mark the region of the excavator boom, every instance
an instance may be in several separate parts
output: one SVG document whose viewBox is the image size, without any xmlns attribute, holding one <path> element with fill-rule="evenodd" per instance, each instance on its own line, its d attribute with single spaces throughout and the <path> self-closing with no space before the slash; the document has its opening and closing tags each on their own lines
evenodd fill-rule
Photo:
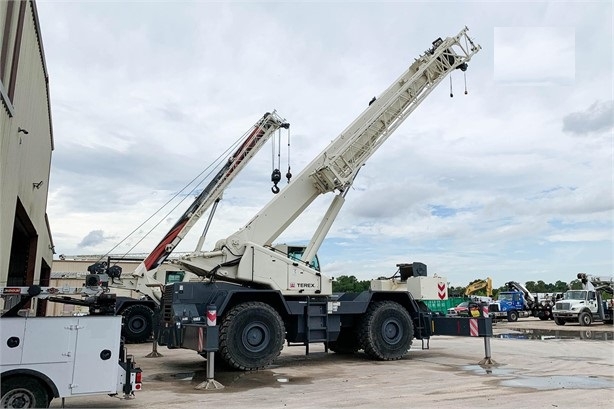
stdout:
<svg viewBox="0 0 614 409">
<path fill-rule="evenodd" d="M 476 282 L 472 283 L 466 287 L 465 294 L 465 296 L 468 296 L 481 289 L 486 289 L 486 294 L 488 297 L 492 297 L 492 281 L 490 277 L 488 277 L 484 280 L 480 280 Z"/>
</svg>

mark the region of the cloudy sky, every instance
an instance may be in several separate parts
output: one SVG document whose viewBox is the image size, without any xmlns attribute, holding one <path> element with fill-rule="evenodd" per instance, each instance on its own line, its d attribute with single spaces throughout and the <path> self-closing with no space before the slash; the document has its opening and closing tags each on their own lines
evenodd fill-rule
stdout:
<svg viewBox="0 0 614 409">
<path fill-rule="evenodd" d="M 579 271 L 610 275 L 613 270 L 613 13 L 611 1 L 482 2 L 350 2 L 62 1 L 37 0 L 50 85 L 55 144 L 52 163 L 48 210 L 57 255 L 149 253 L 195 196 L 182 188 L 211 164 L 265 112 L 274 109 L 291 124 L 291 165 L 295 175 L 364 110 L 371 98 L 380 94 L 438 37 L 452 36 L 468 25 L 470 36 L 484 48 L 470 62 L 465 96 L 462 72 L 453 73 L 453 99 L 446 79 L 372 157 L 360 173 L 337 220 L 319 252 L 326 275 L 347 274 L 366 279 L 394 273 L 397 263 L 419 261 L 457 286 L 490 276 L 497 287 L 508 281 L 571 281 Z M 271 199 L 271 147 L 267 144 L 226 191 L 206 240 L 204 250 L 239 229 Z M 319 199 L 279 241 L 293 243 L 307 242 L 331 197 Z M 177 251 L 193 251 L 204 224 L 202 219 L 181 244 Z M 177 193 L 184 200 L 173 213 L 160 212 L 140 226 Z"/>
</svg>

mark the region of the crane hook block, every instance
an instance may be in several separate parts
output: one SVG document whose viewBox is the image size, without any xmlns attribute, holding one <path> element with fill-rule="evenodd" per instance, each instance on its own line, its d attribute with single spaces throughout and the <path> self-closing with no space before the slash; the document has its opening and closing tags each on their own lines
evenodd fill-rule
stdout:
<svg viewBox="0 0 614 409">
<path fill-rule="evenodd" d="M 272 181 L 274 185 L 271 189 L 273 193 L 277 194 L 280 190 L 278 186 L 276 185 L 280 182 L 281 178 L 281 173 L 279 169 L 274 169 L 271 176 L 271 181 Z"/>
<path fill-rule="evenodd" d="M 287 178 L 287 182 L 290 183 L 290 181 L 293 175 L 292 175 L 290 167 L 288 167 L 288 170 L 285 176 Z"/>
</svg>

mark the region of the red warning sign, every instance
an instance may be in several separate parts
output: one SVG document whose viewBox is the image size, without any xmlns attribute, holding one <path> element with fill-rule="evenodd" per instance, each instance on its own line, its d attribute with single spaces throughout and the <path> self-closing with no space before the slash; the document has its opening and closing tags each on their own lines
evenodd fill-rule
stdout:
<svg viewBox="0 0 614 409">
<path fill-rule="evenodd" d="M 216 324 L 216 322 L 217 314 L 215 309 L 209 309 L 206 314 L 207 320 L 207 325 L 210 326 L 215 326 Z"/>
<path fill-rule="evenodd" d="M 444 283 L 438 283 L 438 297 L 442 300 L 446 298 L 446 284 Z"/>
</svg>

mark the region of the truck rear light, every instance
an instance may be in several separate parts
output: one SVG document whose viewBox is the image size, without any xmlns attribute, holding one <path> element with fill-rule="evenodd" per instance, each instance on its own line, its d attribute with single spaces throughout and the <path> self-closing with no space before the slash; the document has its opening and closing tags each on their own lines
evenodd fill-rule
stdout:
<svg viewBox="0 0 614 409">
<path fill-rule="evenodd" d="M 139 368 L 135 368 L 132 372 L 131 377 L 132 381 L 131 383 L 131 387 L 132 391 L 138 391 L 142 390 L 142 370 Z"/>
</svg>

